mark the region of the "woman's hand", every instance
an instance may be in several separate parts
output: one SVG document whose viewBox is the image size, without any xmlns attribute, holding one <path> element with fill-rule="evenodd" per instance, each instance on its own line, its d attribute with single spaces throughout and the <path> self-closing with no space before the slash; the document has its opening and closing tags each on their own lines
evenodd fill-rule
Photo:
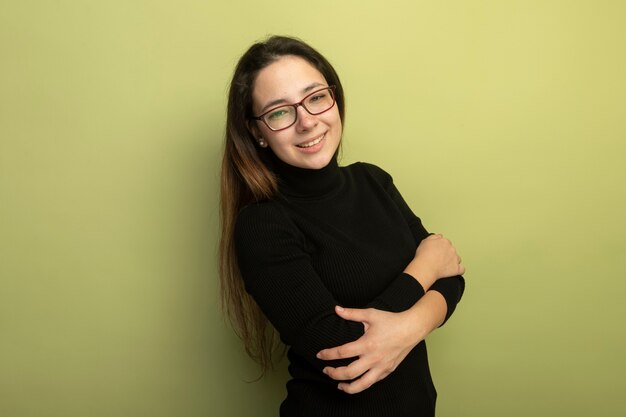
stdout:
<svg viewBox="0 0 626 417">
<path fill-rule="evenodd" d="M 328 367 L 324 368 L 323 372 L 333 379 L 341 381 L 355 380 L 351 382 L 342 382 L 338 384 L 338 389 L 350 394 L 361 392 L 387 376 L 396 369 L 408 354 L 426 335 L 429 331 L 420 331 L 414 316 L 410 315 L 411 310 L 399 313 L 393 313 L 371 308 L 365 309 L 355 309 L 336 307 L 336 313 L 343 319 L 362 322 L 365 327 L 365 334 L 356 341 L 337 347 L 323 350 L 318 353 L 318 358 L 325 360 L 341 359 L 359 357 L 349 365 L 337 368 Z M 444 317 L 445 315 L 445 300 L 444 302 Z"/>
<path fill-rule="evenodd" d="M 433 234 L 422 240 L 417 249 L 414 257 L 404 271 L 418 280 L 426 292 L 437 279 L 464 274 L 465 268 L 461 263 L 461 259 L 451 242 L 440 234 Z"/>
</svg>

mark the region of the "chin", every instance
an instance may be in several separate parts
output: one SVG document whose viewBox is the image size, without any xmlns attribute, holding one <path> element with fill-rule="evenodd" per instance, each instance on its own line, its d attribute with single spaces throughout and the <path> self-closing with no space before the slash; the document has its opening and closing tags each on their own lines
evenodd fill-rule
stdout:
<svg viewBox="0 0 626 417">
<path fill-rule="evenodd" d="M 307 161 L 303 161 L 302 167 L 304 168 L 313 169 L 321 169 L 327 166 L 333 158 L 334 154 L 330 155 L 320 155 L 320 157 L 313 160 Z"/>
</svg>

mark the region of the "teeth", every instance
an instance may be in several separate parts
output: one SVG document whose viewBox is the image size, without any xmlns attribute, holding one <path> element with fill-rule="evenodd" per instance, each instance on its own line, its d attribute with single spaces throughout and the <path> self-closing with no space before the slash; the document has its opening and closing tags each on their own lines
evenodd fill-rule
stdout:
<svg viewBox="0 0 626 417">
<path fill-rule="evenodd" d="M 296 146 L 303 148 L 307 148 L 315 145 L 319 143 L 322 139 L 324 135 L 321 135 L 321 136 L 314 140 L 310 142 L 304 144 L 298 145 Z"/>
</svg>

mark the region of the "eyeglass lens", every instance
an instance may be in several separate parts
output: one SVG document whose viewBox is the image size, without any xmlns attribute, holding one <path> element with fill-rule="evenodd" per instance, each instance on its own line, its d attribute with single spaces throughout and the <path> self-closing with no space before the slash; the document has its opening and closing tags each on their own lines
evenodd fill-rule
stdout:
<svg viewBox="0 0 626 417">
<path fill-rule="evenodd" d="M 271 129 L 277 130 L 286 128 L 294 124 L 297 118 L 297 108 L 298 104 L 292 104 L 275 108 L 263 116 L 264 120 Z M 320 114 L 330 109 L 334 104 L 335 100 L 331 88 L 325 88 L 314 92 L 304 98 L 300 104 L 304 107 L 307 112 L 313 115 Z"/>
</svg>

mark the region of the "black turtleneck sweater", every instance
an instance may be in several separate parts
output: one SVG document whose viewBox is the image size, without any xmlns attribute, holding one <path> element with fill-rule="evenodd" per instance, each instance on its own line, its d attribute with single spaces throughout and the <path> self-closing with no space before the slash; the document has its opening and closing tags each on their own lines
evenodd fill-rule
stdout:
<svg viewBox="0 0 626 417">
<path fill-rule="evenodd" d="M 239 213 L 235 230 L 235 241 L 239 265 L 246 287 L 288 346 L 289 371 L 292 378 L 287 384 L 288 394 L 280 409 L 280 417 L 413 417 L 434 415 L 436 393 L 429 371 L 425 342 L 419 343 L 393 373 L 361 393 L 350 395 L 336 389 L 338 382 L 321 373 L 322 367 L 343 365 L 351 361 L 323 361 L 316 358 L 316 353 L 325 348 L 338 346 L 357 339 L 365 333 L 362 323 L 342 320 L 333 310 L 336 305 L 360 308 L 370 307 L 395 312 L 406 310 L 424 295 L 424 290 L 417 280 L 402 271 L 415 256 L 416 246 L 429 234 L 404 201 L 388 174 L 374 165 L 358 163 L 342 168 L 334 160 L 321 170 L 300 169 L 277 161 L 274 168 L 279 178 L 280 195 L 276 199 L 248 205 Z M 463 277 L 438 279 L 430 289 L 442 293 L 447 303 L 446 321 L 462 296 L 464 285 Z"/>
</svg>

